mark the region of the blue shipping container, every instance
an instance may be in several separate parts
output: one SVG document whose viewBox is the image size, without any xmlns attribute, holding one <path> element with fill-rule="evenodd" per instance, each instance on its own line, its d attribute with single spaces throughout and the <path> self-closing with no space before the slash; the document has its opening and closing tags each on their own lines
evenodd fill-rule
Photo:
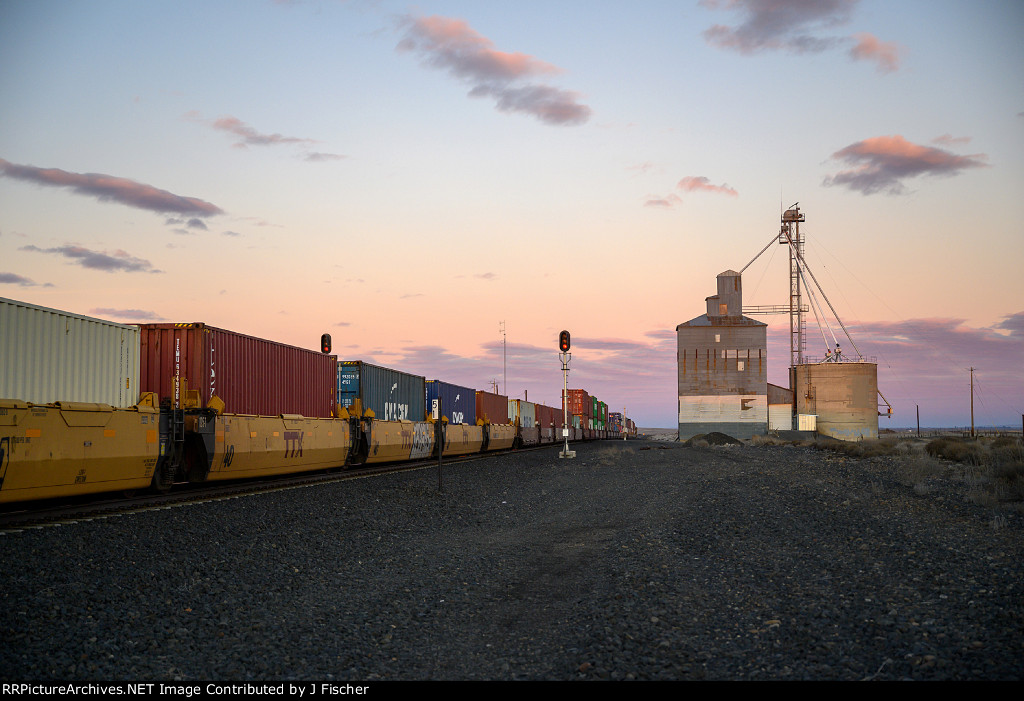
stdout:
<svg viewBox="0 0 1024 701">
<path fill-rule="evenodd" d="M 339 361 L 337 368 L 337 402 L 344 408 L 351 406 L 356 398 L 360 399 L 364 411 L 371 408 L 377 420 L 394 421 L 425 421 L 424 384 L 426 378 L 358 361 Z"/>
<path fill-rule="evenodd" d="M 473 389 L 455 385 L 438 380 L 428 380 L 426 384 L 426 406 L 428 415 L 432 415 L 434 403 L 440 395 L 443 416 L 447 417 L 450 424 L 476 424 L 476 391 Z"/>
</svg>

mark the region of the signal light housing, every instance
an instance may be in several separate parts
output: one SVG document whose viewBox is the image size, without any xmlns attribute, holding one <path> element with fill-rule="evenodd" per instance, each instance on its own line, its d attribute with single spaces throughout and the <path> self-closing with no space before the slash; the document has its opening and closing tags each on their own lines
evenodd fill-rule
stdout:
<svg viewBox="0 0 1024 701">
<path fill-rule="evenodd" d="M 331 351 L 331 334 L 322 334 L 321 339 L 321 352 L 328 355 Z"/>
<path fill-rule="evenodd" d="M 561 352 L 568 352 L 570 348 L 570 333 L 566 330 L 560 331 L 559 340 L 559 348 Z"/>
</svg>

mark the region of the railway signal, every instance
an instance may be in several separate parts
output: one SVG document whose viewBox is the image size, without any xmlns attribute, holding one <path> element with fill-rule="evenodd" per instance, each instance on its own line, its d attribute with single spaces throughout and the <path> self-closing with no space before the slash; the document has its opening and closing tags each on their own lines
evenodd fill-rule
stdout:
<svg viewBox="0 0 1024 701">
<path fill-rule="evenodd" d="M 569 363 L 571 356 L 568 352 L 570 348 L 570 333 L 566 330 L 562 330 L 559 336 L 559 347 L 563 373 L 563 436 L 565 441 L 564 448 L 559 454 L 560 458 L 575 458 L 575 451 L 569 450 L 569 444 L 568 439 L 569 433 L 568 410 L 568 388 L 567 380 L 569 369 Z"/>
<path fill-rule="evenodd" d="M 326 333 L 321 335 L 321 352 L 328 355 L 331 351 L 331 335 Z"/>
</svg>

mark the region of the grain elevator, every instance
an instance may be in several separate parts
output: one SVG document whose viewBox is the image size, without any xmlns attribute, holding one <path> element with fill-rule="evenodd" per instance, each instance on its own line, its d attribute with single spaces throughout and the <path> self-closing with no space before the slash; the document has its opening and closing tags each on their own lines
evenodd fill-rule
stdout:
<svg viewBox="0 0 1024 701">
<path fill-rule="evenodd" d="M 678 438 L 683 441 L 700 434 L 720 432 L 742 440 L 767 433 L 768 411 L 766 324 L 743 315 L 741 274 L 728 269 L 717 276 L 717 294 L 706 298 L 707 313 L 677 326 L 678 402 Z"/>
</svg>

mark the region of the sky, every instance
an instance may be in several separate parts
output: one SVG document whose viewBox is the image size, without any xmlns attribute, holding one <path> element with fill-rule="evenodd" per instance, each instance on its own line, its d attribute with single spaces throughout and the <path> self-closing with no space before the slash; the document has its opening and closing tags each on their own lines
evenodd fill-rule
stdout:
<svg viewBox="0 0 1024 701">
<path fill-rule="evenodd" d="M 894 409 L 881 427 L 944 426 L 969 426 L 973 366 L 975 423 L 1021 426 L 1024 406 L 1024 4 L 1016 0 L 712 0 L 416 2 L 355 0 L 119 1 L 0 0 L 0 296 L 118 322 L 200 322 L 315 350 L 328 332 L 337 355 L 560 407 L 559 331 L 572 332 L 570 387 L 583 388 L 647 428 L 676 426 L 676 325 L 703 314 L 720 272 L 743 269 L 744 306 L 789 304 L 788 257 L 776 238 L 782 210 L 800 203 L 807 263 L 852 339 L 831 319 L 824 339 L 809 315 L 807 354 L 820 357 L 832 331 L 878 365 L 879 389 Z M 757 317 L 768 324 L 769 382 L 788 386 L 789 322 L 785 314 Z"/>
</svg>

